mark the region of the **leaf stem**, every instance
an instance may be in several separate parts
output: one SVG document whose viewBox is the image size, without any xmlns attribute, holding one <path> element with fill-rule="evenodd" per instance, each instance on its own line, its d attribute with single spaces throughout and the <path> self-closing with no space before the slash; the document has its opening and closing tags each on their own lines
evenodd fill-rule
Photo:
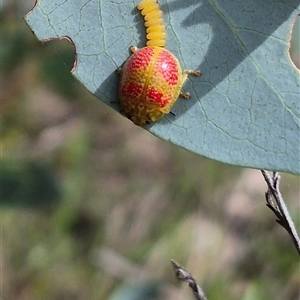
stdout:
<svg viewBox="0 0 300 300">
<path fill-rule="evenodd" d="M 207 299 L 204 294 L 204 293 L 201 288 L 197 283 L 193 276 L 192 277 L 191 273 L 181 266 L 175 261 L 171 259 L 171 262 L 175 272 L 175 274 L 178 280 L 188 282 L 188 283 L 194 294 L 196 300 L 207 300 Z"/>
<path fill-rule="evenodd" d="M 268 190 L 265 194 L 267 205 L 273 212 L 277 216 L 276 222 L 278 222 L 290 235 L 297 250 L 300 256 L 300 240 L 294 224 L 290 216 L 282 196 L 279 188 L 280 180 L 280 176 L 277 172 L 273 172 L 272 178 L 266 170 L 261 170 L 263 176 L 268 186 Z"/>
</svg>

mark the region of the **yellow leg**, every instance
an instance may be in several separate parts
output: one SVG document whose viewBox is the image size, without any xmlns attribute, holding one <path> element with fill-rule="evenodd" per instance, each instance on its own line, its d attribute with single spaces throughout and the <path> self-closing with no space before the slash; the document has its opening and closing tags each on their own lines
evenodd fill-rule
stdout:
<svg viewBox="0 0 300 300">
<path fill-rule="evenodd" d="M 180 92 L 180 97 L 184 98 L 185 99 L 189 99 L 190 97 L 190 96 L 189 92 Z"/>
<path fill-rule="evenodd" d="M 139 49 L 135 46 L 131 46 L 130 49 L 131 52 L 134 53 Z"/>
<path fill-rule="evenodd" d="M 198 70 L 185 70 L 182 75 L 182 87 L 183 85 L 187 79 L 189 75 L 198 76 L 196 77 L 201 76 L 201 72 Z M 187 92 L 180 92 L 180 96 L 183 98 L 188 99 L 190 98 L 190 94 Z"/>
<path fill-rule="evenodd" d="M 185 70 L 182 75 L 182 83 L 183 85 L 189 75 L 198 76 L 196 77 L 201 76 L 201 72 L 198 70 Z"/>
</svg>

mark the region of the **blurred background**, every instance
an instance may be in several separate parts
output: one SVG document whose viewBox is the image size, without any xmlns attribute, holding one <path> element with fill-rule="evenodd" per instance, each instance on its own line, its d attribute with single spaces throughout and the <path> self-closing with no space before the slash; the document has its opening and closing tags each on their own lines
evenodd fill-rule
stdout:
<svg viewBox="0 0 300 300">
<path fill-rule="evenodd" d="M 96 299 L 127 300 L 194 299 L 188 286 L 176 281 L 170 261 L 172 259 L 189 269 L 202 287 L 208 299 L 279 300 L 299 300 L 300 272 L 299 257 L 289 236 L 275 221 L 273 213 L 266 208 L 264 196 L 266 185 L 259 171 L 229 166 L 194 154 L 152 136 L 100 102 L 69 74 L 75 60 L 72 46 L 65 41 L 52 41 L 41 45 L 21 18 L 33 7 L 34 1 L 1 1 L 1 80 L 2 126 L 1 142 L 2 154 L 1 215 L 1 299 L 27 300 L 44 299 L 92 300 Z M 282 173 L 281 190 L 296 226 L 300 230 L 299 208 L 299 177 Z M 299 62 L 299 38 L 293 41 L 293 51 Z"/>
</svg>

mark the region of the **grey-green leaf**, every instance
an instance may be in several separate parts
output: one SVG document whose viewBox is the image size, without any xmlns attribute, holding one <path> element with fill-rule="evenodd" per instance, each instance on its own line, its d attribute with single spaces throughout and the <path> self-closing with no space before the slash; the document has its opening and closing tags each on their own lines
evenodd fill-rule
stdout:
<svg viewBox="0 0 300 300">
<path fill-rule="evenodd" d="M 288 46 L 292 24 L 299 11 L 299 0 L 278 1 L 272 0 L 229 1 L 187 0 L 161 0 L 160 4 L 162 8 L 168 35 L 167 47 L 179 60 L 183 68 L 201 70 L 203 75 L 199 78 L 190 78 L 183 88 L 191 94 L 191 100 L 178 100 L 172 110 L 175 115 L 170 114 L 161 120 L 146 127 L 153 134 L 196 153 L 230 164 L 255 168 L 300 173 L 300 131 L 299 72 L 291 62 L 288 53 Z M 145 45 L 145 31 L 142 17 L 136 7 L 139 1 L 73 0 L 40 0 L 37 5 L 25 18 L 28 24 L 40 40 L 68 37 L 75 44 L 77 61 L 74 74 L 86 88 L 107 104 L 118 110 L 117 100 L 118 76 L 115 71 L 129 56 L 129 46 L 134 45 L 141 47 Z"/>
</svg>

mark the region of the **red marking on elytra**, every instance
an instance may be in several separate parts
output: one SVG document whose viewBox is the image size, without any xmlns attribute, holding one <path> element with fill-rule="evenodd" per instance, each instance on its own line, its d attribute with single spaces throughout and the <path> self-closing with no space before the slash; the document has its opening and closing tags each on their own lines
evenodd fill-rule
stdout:
<svg viewBox="0 0 300 300">
<path fill-rule="evenodd" d="M 159 105 L 161 107 L 165 106 L 164 105 L 163 97 L 163 93 L 158 91 L 154 88 L 149 88 L 147 91 L 147 99 L 152 102 Z"/>
<path fill-rule="evenodd" d="M 122 89 L 122 94 L 126 97 L 132 98 L 139 97 L 141 94 L 143 89 L 143 85 L 131 82 L 128 84 L 123 86 Z"/>
<path fill-rule="evenodd" d="M 152 102 L 162 108 L 169 104 L 172 98 L 171 96 L 166 97 L 163 92 L 161 92 L 152 87 L 149 87 L 147 91 L 147 100 L 150 102 Z"/>
<path fill-rule="evenodd" d="M 150 63 L 152 59 L 154 51 L 154 49 L 150 47 L 146 47 L 136 51 L 131 57 L 127 67 L 128 67 L 128 71 L 131 72 L 135 71 L 141 68 L 146 68 Z"/>
<path fill-rule="evenodd" d="M 162 51 L 159 56 L 157 66 L 158 66 L 157 71 L 161 73 L 167 83 L 171 85 L 177 85 L 178 83 L 178 64 L 177 62 L 171 54 L 167 51 Z"/>
</svg>

